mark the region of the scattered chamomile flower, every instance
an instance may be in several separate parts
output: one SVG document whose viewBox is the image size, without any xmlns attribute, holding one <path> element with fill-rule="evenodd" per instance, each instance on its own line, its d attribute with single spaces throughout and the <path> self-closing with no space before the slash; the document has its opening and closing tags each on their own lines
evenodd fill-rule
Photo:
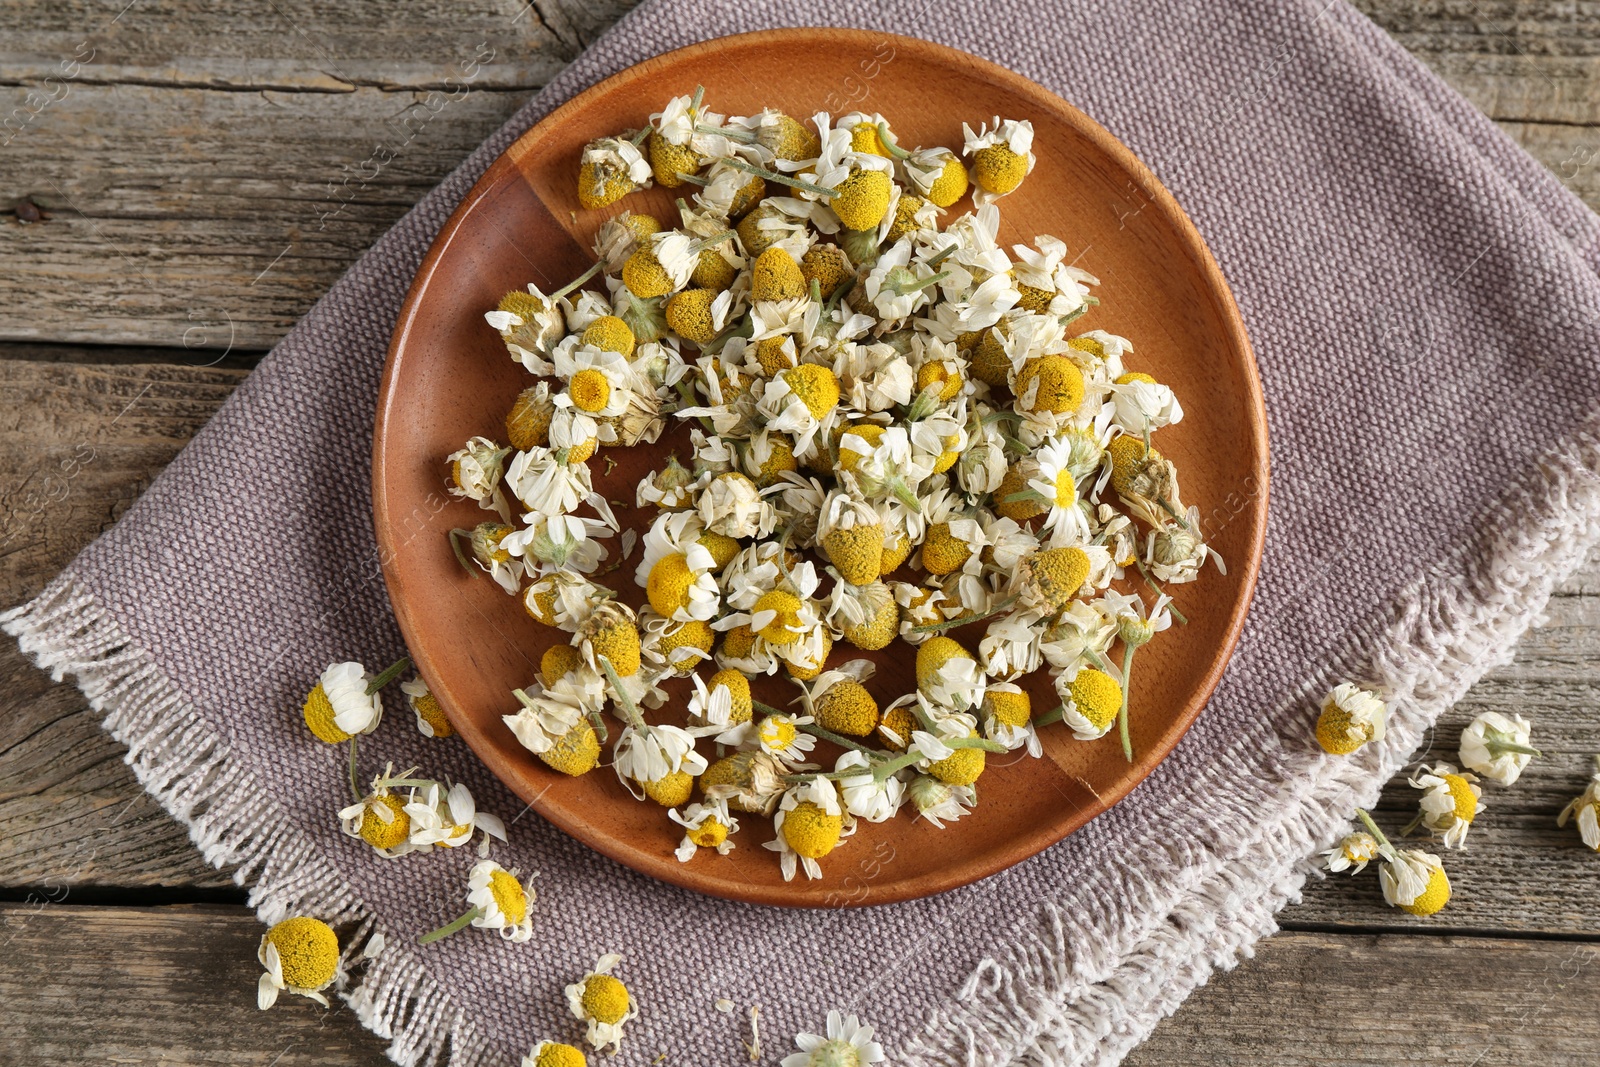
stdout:
<svg viewBox="0 0 1600 1067">
<path fill-rule="evenodd" d="M 516 870 L 508 870 L 492 860 L 485 859 L 475 865 L 469 874 L 468 911 L 452 922 L 419 938 L 419 943 L 428 944 L 454 934 L 469 925 L 477 928 L 498 930 L 504 940 L 520 943 L 532 939 L 531 905 L 535 898 L 534 890 L 519 880 Z"/>
<path fill-rule="evenodd" d="M 446 738 L 454 735 L 455 731 L 436 698 L 422 679 L 418 677 L 401 683 L 400 689 L 416 717 L 417 726 L 420 733 L 431 738 Z"/>
<path fill-rule="evenodd" d="M 567 986 L 565 991 L 569 1009 L 575 1018 L 587 1025 L 585 1037 L 590 1046 L 596 1049 L 610 1047 L 613 1052 L 620 1051 L 624 1025 L 639 1014 L 639 1007 L 627 987 L 611 973 L 622 960 L 619 954 L 606 954 L 599 958 L 594 968 L 579 981 Z"/>
<path fill-rule="evenodd" d="M 342 743 L 358 735 L 371 733 L 379 726 L 382 714 L 381 688 L 409 666 L 409 659 L 403 659 L 374 678 L 357 662 L 336 663 L 327 668 L 306 698 L 303 707 L 304 721 L 314 736 L 327 743 Z"/>
<path fill-rule="evenodd" d="M 800 1033 L 794 1040 L 799 1051 L 786 1056 L 781 1062 L 780 1067 L 866 1067 L 871 1064 L 883 1062 L 886 1058 L 882 1045 L 873 1040 L 874 1030 L 872 1026 L 861 1023 L 855 1015 L 842 1015 L 837 1009 L 828 1012 L 825 1034 Z"/>
<path fill-rule="evenodd" d="M 1569 820 L 1575 820 L 1585 846 L 1600 852 L 1600 756 L 1595 756 L 1596 770 L 1583 793 L 1564 808 L 1558 818 L 1558 826 L 1565 827 Z"/>
<path fill-rule="evenodd" d="M 451 495 L 472 500 L 484 509 L 498 512 L 503 519 L 509 519 L 509 509 L 501 489 L 501 482 L 504 475 L 506 458 L 514 451 L 510 448 L 503 448 L 486 437 L 473 437 L 461 449 L 446 458 L 451 473 L 446 487 Z"/>
<path fill-rule="evenodd" d="M 1463 732 L 1459 747 L 1459 758 L 1465 767 L 1483 777 L 1507 786 L 1514 784 L 1531 759 L 1542 754 L 1530 745 L 1531 725 L 1523 716 L 1513 714 L 1509 716 L 1492 711 L 1479 715 Z"/>
<path fill-rule="evenodd" d="M 1481 789 L 1476 785 L 1477 777 L 1470 772 L 1459 772 L 1452 764 L 1441 762 L 1431 767 L 1422 764 L 1417 774 L 1408 780 L 1410 785 L 1422 791 L 1417 822 L 1436 835 L 1447 848 L 1462 848 L 1467 833 L 1477 813 L 1482 810 Z"/>
<path fill-rule="evenodd" d="M 262 938 L 258 950 L 258 958 L 266 970 L 258 982 L 258 1008 L 263 1011 L 273 1006 L 280 992 L 287 991 L 312 999 L 324 1007 L 329 1003 L 322 991 L 334 983 L 338 975 L 340 953 L 337 936 L 329 925 L 315 918 L 299 916 L 284 919 L 269 928 Z"/>
<path fill-rule="evenodd" d="M 431 850 L 431 844 L 413 842 L 411 818 L 406 809 L 407 799 L 391 791 L 384 780 L 392 776 L 392 765 L 372 785 L 371 792 L 338 813 L 344 834 L 366 841 L 383 858 L 396 858 L 417 851 L 426 852 Z"/>
<path fill-rule="evenodd" d="M 1322 853 L 1327 871 L 1336 873 L 1348 870 L 1353 874 L 1359 873 L 1378 855 L 1378 842 L 1372 835 L 1363 831 L 1356 831 L 1346 835 L 1336 846 Z"/>
<path fill-rule="evenodd" d="M 411 842 L 415 845 L 438 845 L 449 848 L 469 844 L 475 832 L 481 830 L 484 836 L 479 849 L 480 855 L 486 855 L 490 837 L 505 842 L 506 834 L 503 822 L 495 815 L 477 810 L 474 799 L 466 786 L 458 781 L 446 790 L 442 783 L 431 781 L 419 781 L 412 799 L 404 808 L 411 821 Z"/>
<path fill-rule="evenodd" d="M 521 1067 L 587 1067 L 586 1057 L 581 1050 L 571 1045 L 548 1041 L 539 1041 L 521 1061 Z"/>
<path fill-rule="evenodd" d="M 823 877 L 819 861 L 830 853 L 855 830 L 855 817 L 842 809 L 833 781 L 818 776 L 785 791 L 774 819 L 774 828 L 778 836 L 763 847 L 779 853 L 782 872 L 786 881 L 792 880 L 799 866 L 810 880 Z"/>
<path fill-rule="evenodd" d="M 667 812 L 670 818 L 684 828 L 685 834 L 674 854 L 680 862 L 688 862 L 701 849 L 713 849 L 720 855 L 726 855 L 736 847 L 731 835 L 738 831 L 738 821 L 728 813 L 726 801 L 716 800 L 705 803 L 690 804 L 680 813 L 675 807 Z"/>
<path fill-rule="evenodd" d="M 1324 699 L 1316 728 L 1316 739 L 1324 750 L 1333 755 L 1348 755 L 1369 742 L 1382 740 L 1385 731 L 1386 707 L 1382 699 L 1375 693 L 1350 682 L 1339 683 Z"/>
<path fill-rule="evenodd" d="M 1366 811 L 1357 808 L 1357 815 L 1377 843 L 1377 853 L 1380 860 L 1380 883 L 1387 903 L 1413 915 L 1425 917 L 1436 913 L 1446 905 L 1451 895 L 1451 885 L 1438 856 L 1420 850 L 1395 848 Z"/>
</svg>

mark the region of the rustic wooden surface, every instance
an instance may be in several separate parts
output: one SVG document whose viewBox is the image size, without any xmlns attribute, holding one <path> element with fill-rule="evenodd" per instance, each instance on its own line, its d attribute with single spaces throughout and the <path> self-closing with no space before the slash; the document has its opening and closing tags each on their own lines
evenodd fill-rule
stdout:
<svg viewBox="0 0 1600 1067">
<path fill-rule="evenodd" d="M 405 11 L 371 1 L 318 8 L 299 0 L 200 5 L 182 0 L 17 0 L 0 8 L 0 514 L 0 607 L 23 601 L 139 494 L 270 346 L 375 238 L 624 9 L 630 0 L 424 3 Z M 1511 665 L 1487 676 L 1436 729 L 1431 755 L 1449 759 L 1462 726 L 1482 710 L 1519 711 L 1533 719 L 1545 754 L 1512 790 L 1493 788 L 1468 852 L 1449 856 L 1456 897 L 1442 916 L 1417 921 L 1383 905 L 1372 876 L 1318 881 L 1280 918 L 1287 931 L 1196 995 L 1128 1063 L 1297 1064 L 1329 1063 L 1590 1064 L 1600 1043 L 1600 860 L 1553 821 L 1600 749 L 1600 557 L 1567 581 Z M 291 999 L 265 1015 L 253 1010 L 255 925 L 230 878 L 203 865 L 180 829 L 144 796 L 76 689 L 50 683 L 5 642 L 0 647 L 0 955 L 0 1063 L 382 1063 L 382 1046 L 345 1012 Z M 1596 208 L 1600 206 L 1600 9 L 1586 3 L 1361 0 L 1360 6 Z M 1403 782 L 1386 791 L 1380 817 L 1397 825 L 1415 808 Z"/>
</svg>

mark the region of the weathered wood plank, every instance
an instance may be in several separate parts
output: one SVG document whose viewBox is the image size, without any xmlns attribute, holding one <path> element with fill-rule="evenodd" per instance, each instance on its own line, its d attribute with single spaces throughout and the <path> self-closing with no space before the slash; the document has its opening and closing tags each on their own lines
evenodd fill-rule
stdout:
<svg viewBox="0 0 1600 1067">
<path fill-rule="evenodd" d="M 1212 980 L 1125 1061 L 1131 1065 L 1182 1063 L 1270 1064 L 1285 1067 L 1346 1063 L 1416 1063 L 1537 1064 L 1560 1067 L 1588 1064 L 1600 1040 L 1600 984 L 1593 981 L 1600 948 L 1593 943 L 1290 933 L 1261 944 L 1255 958 Z M 264 1016 L 253 1005 L 260 926 L 243 908 L 86 908 L 0 904 L 0 1000 L 7 1004 L 7 1025 L 0 1029 L 0 1062 L 69 1065 L 148 1061 L 158 1051 L 166 1062 L 201 1064 L 267 1063 L 375 1067 L 383 1062 L 380 1040 L 362 1031 L 352 1013 L 288 996 Z M 787 1035 L 768 1035 L 774 1052 L 787 1051 Z"/>
</svg>

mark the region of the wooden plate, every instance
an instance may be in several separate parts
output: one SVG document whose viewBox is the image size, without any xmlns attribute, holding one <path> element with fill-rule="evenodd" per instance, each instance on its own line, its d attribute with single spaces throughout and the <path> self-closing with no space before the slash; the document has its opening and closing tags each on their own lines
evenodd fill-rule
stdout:
<svg viewBox="0 0 1600 1067">
<path fill-rule="evenodd" d="M 1256 578 L 1266 517 L 1267 445 L 1260 386 L 1249 344 L 1228 288 L 1199 235 L 1168 193 L 1126 147 L 1075 108 L 1020 76 L 970 55 L 918 40 L 862 31 L 778 30 L 717 40 L 654 58 L 593 87 L 547 116 L 492 165 L 445 226 L 414 281 L 394 335 L 383 382 L 374 446 L 375 522 L 390 595 L 411 654 L 457 729 L 486 765 L 546 819 L 604 854 L 652 876 L 713 895 L 766 904 L 820 907 L 886 903 L 937 893 L 995 873 L 1060 840 L 1127 794 L 1174 746 L 1210 696 L 1236 643 Z M 1103 328 L 1135 342 L 1134 366 L 1173 386 L 1187 413 L 1181 424 L 1160 431 L 1157 445 L 1179 465 L 1184 501 L 1200 506 L 1206 533 L 1229 567 L 1176 590 L 1190 624 L 1163 635 L 1139 655 L 1132 691 L 1135 763 L 1125 762 L 1114 734 L 1092 744 L 1075 741 L 1061 724 L 1042 730 L 1046 757 L 991 756 L 976 811 L 942 832 L 908 815 L 862 829 L 824 862 L 822 880 L 783 882 L 767 819 L 747 816 L 734 853 L 678 862 L 671 853 L 681 833 L 661 808 L 629 798 L 607 766 L 574 780 L 549 770 L 518 745 L 500 719 L 518 706 L 509 691 L 534 680 L 540 655 L 554 637 L 486 578 L 469 579 L 455 562 L 445 533 L 481 522 L 488 514 L 445 495 L 443 458 L 473 434 L 504 440 L 503 415 L 528 379 L 481 317 L 506 292 L 532 281 L 551 292 L 593 262 L 585 248 L 607 212 L 577 211 L 575 178 L 580 150 L 590 138 L 640 126 L 672 96 L 692 92 L 698 82 L 715 111 L 742 115 L 770 105 L 798 117 L 860 109 L 886 114 L 902 143 L 960 147 L 962 120 L 977 124 L 995 115 L 1033 120 L 1038 167 L 1019 191 L 1001 201 L 1004 245 L 1056 234 L 1100 280 L 1101 306 L 1078 321 L 1081 329 Z M 610 456 L 618 466 L 597 482 L 608 498 L 632 500 L 637 478 L 660 465 L 680 438 L 665 435 L 659 445 L 607 451 L 590 464 L 598 477 Z M 896 641 L 870 685 L 882 704 L 914 687 L 910 648 Z M 613 206 L 673 219 L 671 192 L 654 188 Z M 758 699 L 785 704 L 796 694 L 790 682 L 767 678 L 757 685 Z M 631 561 L 603 580 L 638 605 Z M 1034 679 L 1036 711 L 1055 705 L 1043 674 Z M 682 684 L 662 715 L 682 722 Z M 642 529 L 651 515 L 626 509 L 618 517 Z M 841 643 L 832 662 L 861 655 Z M 971 648 L 980 635 L 957 632 Z"/>
</svg>

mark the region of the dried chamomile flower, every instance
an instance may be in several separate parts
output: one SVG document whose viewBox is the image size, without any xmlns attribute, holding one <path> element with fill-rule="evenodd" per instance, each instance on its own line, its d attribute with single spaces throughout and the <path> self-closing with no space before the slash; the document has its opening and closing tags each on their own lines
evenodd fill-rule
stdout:
<svg viewBox="0 0 1600 1067">
<path fill-rule="evenodd" d="M 1362 831 L 1356 831 L 1347 835 L 1334 847 L 1322 853 L 1326 869 L 1331 872 L 1336 873 L 1348 870 L 1353 874 L 1360 873 L 1378 854 L 1378 840 L 1372 835 Z"/>
<path fill-rule="evenodd" d="M 1062 719 L 1073 731 L 1074 736 L 1080 740 L 1094 740 L 1104 736 L 1116 722 L 1123 700 L 1123 690 L 1119 680 L 1098 668 L 1082 667 L 1070 676 L 1065 672 L 1056 676 L 1057 691 L 1062 700 Z"/>
<path fill-rule="evenodd" d="M 481 856 L 487 854 L 489 838 L 506 841 L 505 825 L 497 816 L 477 810 L 471 793 L 464 784 L 457 782 L 446 789 L 442 783 L 432 781 L 380 779 L 375 785 L 410 785 L 414 787 L 412 798 L 403 808 L 410 819 L 410 839 L 413 845 L 437 845 L 448 848 L 469 844 L 475 832 L 482 830 L 483 836 L 479 851 Z"/>
<path fill-rule="evenodd" d="M 532 936 L 531 905 L 535 898 L 534 890 L 519 879 L 517 871 L 505 869 L 495 861 L 484 859 L 472 868 L 468 880 L 468 911 L 448 924 L 420 937 L 419 943 L 428 944 L 458 932 L 469 925 L 477 928 L 498 930 L 504 940 L 520 943 L 530 940 Z"/>
<path fill-rule="evenodd" d="M 596 1049 L 610 1047 L 613 1053 L 620 1051 L 624 1025 L 639 1014 L 638 1005 L 626 986 L 611 973 L 621 961 L 621 955 L 612 953 L 601 956 L 593 969 L 580 980 L 566 987 L 565 992 L 569 1008 L 574 1017 L 587 1025 L 585 1037 L 590 1046 Z"/>
<path fill-rule="evenodd" d="M 825 1034 L 802 1033 L 796 1036 L 795 1043 L 799 1051 L 786 1056 L 781 1062 L 780 1067 L 862 1067 L 884 1061 L 886 1057 L 882 1046 L 872 1039 L 875 1031 L 872 1026 L 861 1023 L 855 1015 L 842 1015 L 838 1010 L 831 1010 L 827 1016 Z"/>
<path fill-rule="evenodd" d="M 482 508 L 499 512 L 503 518 L 509 518 L 508 508 L 501 490 L 505 460 L 514 450 L 501 447 L 487 437 L 473 437 L 461 449 L 447 457 L 451 475 L 446 487 L 451 495 L 475 501 Z"/>
<path fill-rule="evenodd" d="M 392 765 L 373 782 L 370 793 L 338 813 L 344 834 L 366 841 L 383 858 L 396 858 L 416 851 L 431 852 L 431 845 L 411 840 L 412 824 L 406 805 L 408 799 L 393 792 L 385 780 L 392 777 Z"/>
<path fill-rule="evenodd" d="M 1564 827 L 1569 820 L 1575 819 L 1580 834 L 1585 845 L 1596 851 L 1600 851 L 1600 755 L 1595 760 L 1596 771 L 1583 793 L 1564 808 L 1558 818 L 1558 825 Z"/>
<path fill-rule="evenodd" d="M 827 617 L 828 625 L 838 630 L 844 640 L 859 649 L 870 651 L 886 648 L 899 633 L 900 611 L 893 590 L 881 580 L 859 585 L 841 580 L 834 583 L 830 596 Z"/>
<path fill-rule="evenodd" d="M 586 1057 L 581 1050 L 571 1045 L 549 1041 L 540 1041 L 533 1046 L 531 1051 L 521 1060 L 521 1067 L 587 1067 Z"/>
<path fill-rule="evenodd" d="M 675 808 L 667 812 L 670 818 L 684 828 L 685 834 L 674 854 L 680 862 L 687 862 L 695 856 L 700 849 L 710 849 L 725 856 L 737 846 L 730 836 L 738 831 L 738 821 L 730 814 L 724 801 L 689 804 L 681 813 Z"/>
<path fill-rule="evenodd" d="M 578 194 L 580 205 L 589 210 L 604 207 L 639 189 L 648 188 L 652 177 L 651 166 L 634 142 L 609 136 L 590 142 L 582 153 L 578 178 Z"/>
<path fill-rule="evenodd" d="M 1483 777 L 1507 786 L 1514 784 L 1531 759 L 1542 754 L 1530 745 L 1531 724 L 1520 715 L 1507 715 L 1492 711 L 1479 715 L 1463 732 L 1459 747 L 1460 760 L 1465 767 Z"/>
<path fill-rule="evenodd" d="M 1469 772 L 1459 772 L 1452 764 L 1440 762 L 1431 767 L 1423 764 L 1416 774 L 1407 781 L 1422 792 L 1418 822 L 1437 836 L 1447 848 L 1462 848 L 1467 833 L 1477 813 L 1482 810 L 1481 790 L 1477 785 L 1477 776 Z"/>
<path fill-rule="evenodd" d="M 834 770 L 843 806 L 848 814 L 866 822 L 881 823 L 895 816 L 905 800 L 905 782 L 893 775 L 881 776 L 875 773 L 872 758 L 862 751 L 847 750 L 837 759 Z"/>
<path fill-rule="evenodd" d="M 592 248 L 608 274 L 617 272 L 637 248 L 643 239 L 661 231 L 662 223 L 653 216 L 625 211 L 620 215 L 604 220 L 597 231 Z"/>
<path fill-rule="evenodd" d="M 470 530 L 457 528 L 451 531 L 452 544 L 463 567 L 471 574 L 474 566 L 488 574 L 508 593 L 515 594 L 520 591 L 526 566 L 523 560 L 513 557 L 522 555 L 519 540 L 524 534 L 515 527 L 505 523 L 481 523 Z"/>
<path fill-rule="evenodd" d="M 834 490 L 825 501 L 817 531 L 820 547 L 844 581 L 856 585 L 864 585 L 874 582 L 880 577 L 885 535 L 883 519 L 879 510 L 861 496 L 854 486 Z"/>
<path fill-rule="evenodd" d="M 382 714 L 381 689 L 409 666 L 409 659 L 402 659 L 375 677 L 368 674 L 359 662 L 347 662 L 330 665 L 307 696 L 302 709 L 305 722 L 312 734 L 324 742 L 337 744 L 350 740 L 353 736 L 370 733 L 378 727 Z"/>
<path fill-rule="evenodd" d="M 527 511 L 545 515 L 563 515 L 571 513 L 594 496 L 590 471 L 584 462 L 572 458 L 573 450 L 569 448 L 551 448 L 535 446 L 515 454 L 507 470 L 504 482 Z"/>
<path fill-rule="evenodd" d="M 857 659 L 823 672 L 808 684 L 801 684 L 801 701 L 806 713 L 821 727 L 833 733 L 849 737 L 865 737 L 871 734 L 878 724 L 880 714 L 877 702 L 863 684 L 873 676 L 876 668 L 869 660 Z"/>
<path fill-rule="evenodd" d="M 912 779 L 906 790 L 907 800 L 919 816 L 941 830 L 948 823 L 955 822 L 968 813 L 976 803 L 976 792 L 972 786 L 954 786 L 931 775 L 920 774 Z"/>
<path fill-rule="evenodd" d="M 1451 885 L 1438 856 L 1420 850 L 1395 848 L 1366 811 L 1358 808 L 1356 814 L 1377 843 L 1377 854 L 1380 859 L 1380 882 L 1387 903 L 1413 915 L 1423 917 L 1435 914 L 1445 906 L 1451 896 Z"/>
<path fill-rule="evenodd" d="M 763 847 L 779 853 L 781 870 L 786 881 L 793 880 L 798 865 L 810 880 L 823 877 L 819 860 L 831 853 L 855 828 L 855 818 L 842 808 L 833 782 L 826 778 L 814 778 L 785 791 L 774 819 L 774 828 L 778 836 Z"/>
<path fill-rule="evenodd" d="M 963 124 L 964 144 L 962 154 L 971 160 L 971 182 L 977 187 L 973 197 L 976 204 L 986 204 L 1015 190 L 1037 163 L 1032 148 L 1034 128 L 1028 120 L 1001 120 L 997 115 L 990 124 L 982 124 L 975 133 L 969 125 Z"/>
<path fill-rule="evenodd" d="M 418 731 L 425 736 L 435 738 L 446 738 L 454 735 L 455 731 L 435 696 L 431 692 L 425 682 L 419 677 L 401 683 L 400 689 L 416 717 Z"/>
<path fill-rule="evenodd" d="M 1387 707 L 1377 694 L 1350 682 L 1339 683 L 1324 699 L 1316 728 L 1316 740 L 1329 754 L 1348 755 L 1369 742 L 1383 740 Z"/>
<path fill-rule="evenodd" d="M 337 936 L 329 925 L 312 917 L 298 916 L 285 919 L 270 927 L 260 941 L 258 959 L 266 970 L 258 982 L 258 1008 L 265 1011 L 275 1003 L 280 992 L 286 991 L 310 998 L 326 1008 L 329 1002 L 322 992 L 338 977 L 339 951 Z"/>
<path fill-rule="evenodd" d="M 770 815 L 778 804 L 786 789 L 784 777 L 788 772 L 785 766 L 764 750 L 757 748 L 736 752 L 711 763 L 700 778 L 699 785 L 708 801 L 724 800 L 731 809 L 752 814 Z"/>
</svg>

